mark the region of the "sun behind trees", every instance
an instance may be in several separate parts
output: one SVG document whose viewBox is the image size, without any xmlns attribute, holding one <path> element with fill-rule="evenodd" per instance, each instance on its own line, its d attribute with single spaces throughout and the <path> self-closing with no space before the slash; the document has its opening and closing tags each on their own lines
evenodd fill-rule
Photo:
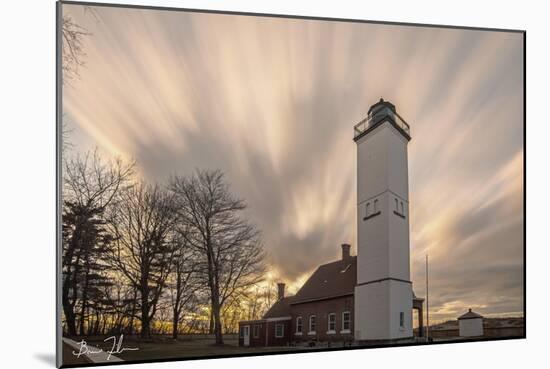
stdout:
<svg viewBox="0 0 550 369">
<path fill-rule="evenodd" d="M 121 193 L 120 197 L 121 201 L 108 223 L 114 238 L 113 246 L 108 250 L 107 257 L 112 266 L 121 273 L 130 285 L 138 291 L 138 300 L 137 304 L 140 308 L 139 318 L 141 322 L 141 338 L 150 338 L 150 324 L 155 315 L 160 297 L 171 269 L 174 256 L 178 246 L 174 241 L 174 229 L 176 221 L 176 214 L 173 205 L 173 196 L 156 185 L 148 185 L 143 182 L 139 182 Z"/>
<path fill-rule="evenodd" d="M 64 162 L 63 220 L 63 267 L 62 298 L 64 331 L 69 336 L 138 333 L 141 339 L 151 339 L 157 334 L 170 334 L 176 340 L 179 334 L 200 333 L 214 334 L 216 344 L 223 344 L 223 334 L 236 332 L 239 319 L 260 316 L 268 308 L 271 295 L 270 286 L 261 286 L 265 269 L 265 258 L 259 230 L 242 216 L 246 203 L 232 194 L 222 172 L 218 170 L 197 170 L 191 175 L 173 177 L 167 185 L 149 184 L 136 178 L 135 163 L 125 163 L 120 160 L 104 162 L 96 151 Z"/>
</svg>

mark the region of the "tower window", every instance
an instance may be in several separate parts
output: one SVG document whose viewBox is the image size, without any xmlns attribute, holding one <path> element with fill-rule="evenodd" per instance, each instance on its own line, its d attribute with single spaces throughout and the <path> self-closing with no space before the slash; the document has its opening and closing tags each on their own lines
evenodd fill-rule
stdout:
<svg viewBox="0 0 550 369">
<path fill-rule="evenodd" d="M 375 199 L 373 202 L 373 209 L 371 209 L 371 202 L 367 202 L 365 206 L 365 215 L 362 220 L 366 220 L 380 214 L 380 212 L 378 204 L 378 199 Z"/>
<path fill-rule="evenodd" d="M 395 207 L 394 214 L 402 218 L 405 218 L 404 207 L 403 201 L 399 201 L 396 197 L 395 200 Z"/>
<path fill-rule="evenodd" d="M 403 328 L 404 326 L 404 312 L 400 312 L 400 318 L 399 316 L 400 322 L 400 327 Z"/>
</svg>

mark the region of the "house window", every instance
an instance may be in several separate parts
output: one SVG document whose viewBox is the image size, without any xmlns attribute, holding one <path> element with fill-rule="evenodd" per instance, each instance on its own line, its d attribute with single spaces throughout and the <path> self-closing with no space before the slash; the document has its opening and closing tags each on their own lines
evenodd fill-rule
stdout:
<svg viewBox="0 0 550 369">
<path fill-rule="evenodd" d="M 275 327 L 275 337 L 278 338 L 284 337 L 284 325 L 282 324 L 276 324 Z"/>
<path fill-rule="evenodd" d="M 253 337 L 255 338 L 259 338 L 260 325 L 254 325 L 253 328 Z"/>
<path fill-rule="evenodd" d="M 378 208 L 378 200 L 376 200 L 378 199 L 374 200 L 374 213 L 377 213 L 379 211 Z"/>
<path fill-rule="evenodd" d="M 349 333 L 351 329 L 351 315 L 349 311 L 347 311 L 342 313 L 342 332 L 347 332 Z"/>
<path fill-rule="evenodd" d="M 370 203 L 367 203 L 366 206 L 366 215 L 364 216 L 369 217 L 370 215 Z"/>
<path fill-rule="evenodd" d="M 404 328 L 404 312 L 400 312 L 400 327 L 403 328 Z"/>
<path fill-rule="evenodd" d="M 240 337 L 243 338 L 244 336 L 245 326 L 242 326 L 240 332 Z"/>
<path fill-rule="evenodd" d="M 326 333 L 334 333 L 336 329 L 336 316 L 334 313 L 330 313 L 329 315 L 328 313 L 328 332 Z"/>
<path fill-rule="evenodd" d="M 309 318 L 309 330 L 308 334 L 315 334 L 316 332 L 316 317 L 315 315 L 311 315 Z"/>
<path fill-rule="evenodd" d="M 301 334 L 302 332 L 303 327 L 302 326 L 302 317 L 300 316 L 296 318 L 296 333 L 297 333 Z"/>
</svg>

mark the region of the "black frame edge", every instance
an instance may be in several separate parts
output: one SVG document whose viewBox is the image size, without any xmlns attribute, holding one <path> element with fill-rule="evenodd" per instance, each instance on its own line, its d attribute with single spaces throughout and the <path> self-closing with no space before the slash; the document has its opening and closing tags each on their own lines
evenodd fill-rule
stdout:
<svg viewBox="0 0 550 369">
<path fill-rule="evenodd" d="M 173 11 L 228 15 L 236 15 L 275 18 L 297 19 L 340 22 L 363 23 L 367 23 L 384 25 L 405 26 L 454 29 L 476 31 L 485 31 L 522 33 L 526 30 L 518 29 L 508 29 L 492 27 L 464 26 L 424 23 L 389 21 L 383 21 L 348 18 L 336 18 L 316 16 L 295 15 L 289 14 L 260 13 L 241 11 L 221 10 L 190 8 L 182 8 L 166 6 L 142 5 L 137 5 L 114 3 L 105 3 L 89 1 L 59 0 L 60 4 L 104 7 L 127 8 L 139 10 L 150 10 Z"/>
</svg>

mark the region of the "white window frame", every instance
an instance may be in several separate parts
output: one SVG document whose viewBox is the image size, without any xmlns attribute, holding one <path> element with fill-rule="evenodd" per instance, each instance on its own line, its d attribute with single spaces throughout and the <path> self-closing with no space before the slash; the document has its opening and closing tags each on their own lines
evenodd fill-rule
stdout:
<svg viewBox="0 0 550 369">
<path fill-rule="evenodd" d="M 351 333 L 351 312 L 349 311 L 346 311 L 342 312 L 342 330 L 339 332 L 342 333 Z M 348 318 L 347 323 L 348 323 L 348 327 L 346 330 L 345 327 L 345 321 L 346 323 L 345 316 L 347 314 L 348 314 Z"/>
<path fill-rule="evenodd" d="M 284 337 L 284 324 L 280 323 L 276 323 L 275 326 L 275 338 L 280 338 Z M 279 335 L 278 336 L 277 332 L 278 334 L 277 329 L 279 326 L 281 329 L 281 334 Z"/>
<path fill-rule="evenodd" d="M 302 316 L 298 316 L 296 319 L 296 328 L 295 335 L 302 335 L 303 333 L 303 321 Z M 298 329 L 299 328 L 301 329 Z"/>
<path fill-rule="evenodd" d="M 315 335 L 316 333 L 316 315 L 310 315 L 308 321 L 308 335 Z M 312 318 L 314 319 L 315 323 L 315 330 L 312 330 Z"/>
<path fill-rule="evenodd" d="M 334 313 L 329 313 L 327 317 L 327 334 L 335 334 L 336 332 L 336 314 Z M 334 319 L 333 323 L 333 327 L 331 330 L 331 317 L 335 318 Z"/>
</svg>

